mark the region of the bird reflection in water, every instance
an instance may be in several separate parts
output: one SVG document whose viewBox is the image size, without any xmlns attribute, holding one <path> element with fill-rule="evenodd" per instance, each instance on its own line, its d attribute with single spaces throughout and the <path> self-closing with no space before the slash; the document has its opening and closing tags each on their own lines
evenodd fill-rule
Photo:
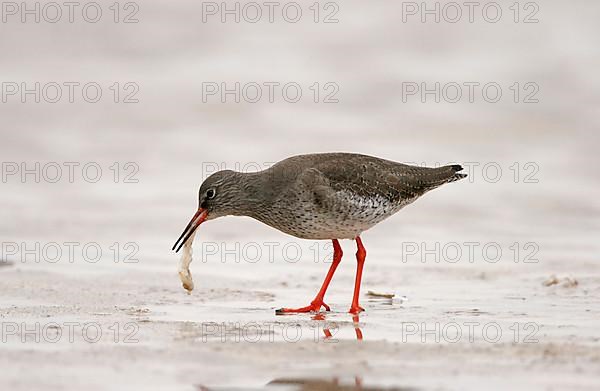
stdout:
<svg viewBox="0 0 600 391">
<path fill-rule="evenodd" d="M 306 378 L 278 378 L 273 380 L 266 384 L 264 389 L 273 391 L 281 389 L 299 391 L 326 391 L 330 390 L 337 391 L 352 391 L 350 390 L 365 391 L 385 390 L 394 391 L 415 391 L 415 388 L 405 387 L 397 387 L 387 388 L 379 386 L 364 386 L 362 376 L 354 376 L 354 384 L 350 381 L 341 381 L 339 377 L 334 377 L 330 379 Z M 327 321 L 326 313 L 321 312 L 312 315 L 311 319 L 319 323 L 324 335 L 324 340 L 333 342 L 336 334 L 339 330 L 339 326 L 335 323 Z M 357 340 L 363 340 L 363 335 L 360 326 L 359 314 L 353 314 L 351 317 Z M 197 386 L 198 391 L 218 390 L 201 386 Z M 229 391 L 234 389 L 227 388 Z"/>
<path fill-rule="evenodd" d="M 349 381 L 341 381 L 337 376 L 330 379 L 304 378 L 280 378 L 272 380 L 263 387 L 256 388 L 256 389 L 277 391 L 278 390 L 311 391 L 382 391 L 414 391 L 417 389 L 406 387 L 393 387 L 389 388 L 378 386 L 364 386 L 361 376 L 354 376 L 354 384 Z M 197 384 L 196 391 L 222 391 L 227 390 L 229 391 L 246 390 L 249 388 L 211 388 Z"/>
<path fill-rule="evenodd" d="M 323 313 L 317 313 L 311 317 L 312 320 L 324 322 L 323 332 L 325 336 L 324 339 L 327 340 L 331 339 L 335 333 L 339 328 L 336 324 L 335 329 L 333 333 L 330 326 L 326 321 L 326 315 Z M 352 314 L 352 320 L 357 340 L 363 340 L 363 336 L 359 321 L 360 321 L 358 314 Z"/>
<path fill-rule="evenodd" d="M 353 390 L 366 391 L 384 390 L 395 391 L 413 391 L 416 389 L 405 387 L 399 387 L 387 388 L 379 386 L 364 386 L 362 383 L 362 378 L 358 376 L 355 376 L 354 381 L 354 385 L 342 382 L 336 377 L 329 379 L 301 379 L 295 378 L 285 379 L 287 378 L 275 379 L 268 383 L 266 389 L 278 389 L 278 386 L 286 386 L 286 391 L 288 386 L 294 386 L 293 390 L 298 391 L 324 391 L 328 390 L 339 391 L 349 391 Z"/>
</svg>

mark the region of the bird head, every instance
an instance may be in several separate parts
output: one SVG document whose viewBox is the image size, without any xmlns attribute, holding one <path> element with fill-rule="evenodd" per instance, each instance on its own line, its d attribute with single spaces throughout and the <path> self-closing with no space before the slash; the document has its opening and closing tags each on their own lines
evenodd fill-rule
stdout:
<svg viewBox="0 0 600 391">
<path fill-rule="evenodd" d="M 238 177 L 239 173 L 229 170 L 223 170 L 215 173 L 208 177 L 201 185 L 199 191 L 199 206 L 197 211 L 192 218 L 175 244 L 172 249 L 178 252 L 179 250 L 200 225 L 205 221 L 228 215 L 234 214 L 239 203 L 240 196 L 242 197 L 240 185 Z"/>
</svg>

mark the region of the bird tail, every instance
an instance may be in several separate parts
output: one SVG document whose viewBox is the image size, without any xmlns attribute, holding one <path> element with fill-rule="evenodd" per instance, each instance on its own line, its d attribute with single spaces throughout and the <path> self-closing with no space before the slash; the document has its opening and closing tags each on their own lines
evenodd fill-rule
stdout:
<svg viewBox="0 0 600 391">
<path fill-rule="evenodd" d="M 463 170 L 463 166 L 456 164 L 458 165 L 453 165 L 442 167 L 443 168 L 449 168 L 452 170 L 453 174 L 449 179 L 447 182 L 453 182 L 467 177 L 467 173 L 461 173 L 459 172 Z"/>
<path fill-rule="evenodd" d="M 435 187 L 441 186 L 443 184 L 453 182 L 467 177 L 468 174 L 460 173 L 464 168 L 460 165 L 450 165 L 437 168 L 432 168 L 428 177 L 430 186 Z"/>
</svg>

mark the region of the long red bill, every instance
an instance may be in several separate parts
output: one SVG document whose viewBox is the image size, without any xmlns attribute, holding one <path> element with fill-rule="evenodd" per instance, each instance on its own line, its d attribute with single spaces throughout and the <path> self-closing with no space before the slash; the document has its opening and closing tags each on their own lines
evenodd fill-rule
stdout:
<svg viewBox="0 0 600 391">
<path fill-rule="evenodd" d="M 181 248 L 187 241 L 192 234 L 193 234 L 200 224 L 206 220 L 208 214 L 207 209 L 199 208 L 186 227 L 181 235 L 175 243 L 172 249 L 178 252 Z"/>
</svg>

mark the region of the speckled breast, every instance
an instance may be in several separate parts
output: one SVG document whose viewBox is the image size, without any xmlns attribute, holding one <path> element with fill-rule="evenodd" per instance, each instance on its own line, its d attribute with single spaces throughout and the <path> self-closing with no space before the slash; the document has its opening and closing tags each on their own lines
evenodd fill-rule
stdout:
<svg viewBox="0 0 600 391">
<path fill-rule="evenodd" d="M 294 206 L 282 200 L 272 207 L 268 216 L 256 216 L 257 219 L 281 231 L 300 238 L 309 239 L 353 239 L 365 231 L 394 214 L 418 197 L 396 202 L 381 196 L 362 197 L 346 191 L 339 191 L 325 203 L 315 203 L 313 199 L 294 203 Z"/>
</svg>

